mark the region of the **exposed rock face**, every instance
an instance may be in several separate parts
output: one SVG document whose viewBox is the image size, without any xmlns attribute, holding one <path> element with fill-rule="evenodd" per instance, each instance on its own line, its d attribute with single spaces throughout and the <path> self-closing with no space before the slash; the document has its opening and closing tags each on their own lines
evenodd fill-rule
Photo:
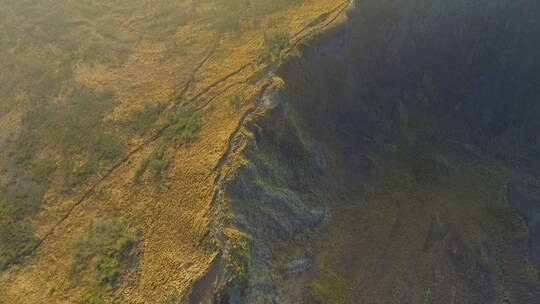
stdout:
<svg viewBox="0 0 540 304">
<path fill-rule="evenodd" d="M 224 267 L 214 295 L 214 303 L 537 303 L 540 299 L 535 267 L 539 266 L 538 216 L 540 209 L 537 187 L 540 174 L 539 132 L 540 62 L 535 56 L 540 46 L 539 4 L 534 1 L 466 1 L 421 0 L 379 1 L 360 1 L 347 23 L 325 34 L 306 50 L 301 58 L 288 62 L 277 72 L 287 83 L 283 90 L 263 100 L 264 111 L 256 113 L 236 140 L 242 156 L 235 175 L 225 180 L 220 200 L 227 203 L 230 218 L 218 228 L 235 230 L 218 236 L 229 266 Z"/>
</svg>

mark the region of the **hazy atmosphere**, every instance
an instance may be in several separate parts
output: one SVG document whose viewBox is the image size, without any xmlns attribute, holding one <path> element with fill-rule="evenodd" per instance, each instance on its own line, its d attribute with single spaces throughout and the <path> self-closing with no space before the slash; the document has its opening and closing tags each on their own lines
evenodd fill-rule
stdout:
<svg viewBox="0 0 540 304">
<path fill-rule="evenodd" d="M 110 304 L 132 303 L 233 304 L 540 304 L 540 58 L 540 1 L 527 0 L 0 0 L 0 304 L 37 303 Z"/>
</svg>

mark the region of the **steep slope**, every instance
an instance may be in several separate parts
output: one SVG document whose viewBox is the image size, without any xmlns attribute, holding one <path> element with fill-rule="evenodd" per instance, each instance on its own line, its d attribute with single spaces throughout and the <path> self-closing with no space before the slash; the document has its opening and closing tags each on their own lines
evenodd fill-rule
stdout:
<svg viewBox="0 0 540 304">
<path fill-rule="evenodd" d="M 537 17 L 540 6 L 532 1 L 363 1 L 350 13 L 347 23 L 323 34 L 302 52 L 301 58 L 289 61 L 276 72 L 284 81 L 265 93 L 260 109 L 249 116 L 236 138 L 225 167 L 234 169 L 221 177 L 214 210 L 215 214 L 230 213 L 213 231 L 223 251 L 212 275 L 206 276 L 196 287 L 214 285 L 206 289 L 207 299 L 214 298 L 215 303 L 537 303 L 539 299 L 538 266 L 538 216 L 540 209 L 538 190 L 538 75 L 539 63 L 533 52 L 539 47 Z M 200 289 L 196 288 L 191 303 L 197 303 Z"/>
</svg>

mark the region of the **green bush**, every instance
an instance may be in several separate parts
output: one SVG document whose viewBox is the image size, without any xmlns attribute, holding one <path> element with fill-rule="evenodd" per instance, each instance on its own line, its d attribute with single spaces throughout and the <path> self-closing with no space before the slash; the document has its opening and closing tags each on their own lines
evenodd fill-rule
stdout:
<svg viewBox="0 0 540 304">
<path fill-rule="evenodd" d="M 92 222 L 89 233 L 77 236 L 74 242 L 74 253 L 71 263 L 71 270 L 73 275 L 77 276 L 87 270 L 93 273 L 94 286 L 104 288 L 107 290 L 113 288 L 119 275 L 121 263 L 134 254 L 133 249 L 138 242 L 140 237 L 139 232 L 134 228 L 129 226 L 127 222 L 124 218 L 114 218 L 110 219 L 97 219 Z"/>
<path fill-rule="evenodd" d="M 6 191 L 0 191 L 0 271 L 6 269 L 10 263 L 15 262 L 15 259 L 23 255 L 36 244 L 37 240 L 32 226 L 23 222 L 24 219 L 33 213 L 37 209 L 39 201 L 36 200 L 34 196 L 40 196 L 32 193 L 26 193 L 18 195 L 11 194 Z M 14 189 L 20 191 L 15 192 L 23 192 L 23 190 L 33 192 L 33 189 Z"/>
<path fill-rule="evenodd" d="M 108 288 L 112 287 L 116 280 L 119 274 L 120 270 L 119 271 L 120 263 L 117 258 L 112 258 L 107 256 L 102 258 L 101 258 L 96 267 L 96 283 L 100 286 Z"/>
<path fill-rule="evenodd" d="M 20 136 L 16 139 L 14 153 L 16 164 L 26 166 L 30 163 L 37 153 L 37 150 L 39 145 L 39 141 L 35 135 L 31 133 L 27 133 Z"/>
<path fill-rule="evenodd" d="M 143 161 L 137 171 L 135 177 L 136 181 L 139 181 L 140 178 L 148 168 L 152 169 L 153 173 L 156 178 L 160 177 L 162 171 L 168 167 L 170 160 L 166 153 L 165 149 L 163 147 L 159 147 L 150 154 L 148 158 Z"/>
<path fill-rule="evenodd" d="M 2 215 L 0 218 L 0 271 L 6 269 L 10 263 L 14 262 L 14 259 L 23 255 L 36 244 L 37 238 L 34 234 L 32 227 L 30 225 L 8 219 L 9 218 Z"/>
<path fill-rule="evenodd" d="M 136 111 L 132 112 L 129 118 L 123 123 L 128 129 L 130 131 L 140 134 L 148 130 L 149 127 L 157 120 L 164 109 L 165 105 L 164 104 L 156 103 L 157 104 L 145 105 L 143 109 Z"/>
<path fill-rule="evenodd" d="M 229 98 L 229 103 L 233 108 L 237 110 L 241 108 L 245 102 L 245 98 L 243 94 L 242 93 L 238 93 L 233 95 Z"/>
<path fill-rule="evenodd" d="M 290 37 L 290 31 L 287 29 L 279 29 L 274 31 L 270 32 L 264 34 L 263 44 L 260 50 L 259 49 L 258 63 L 271 63 L 276 59 L 280 57 L 281 52 L 288 44 Z"/>
<path fill-rule="evenodd" d="M 78 304 L 103 304 L 103 300 L 102 299 L 100 296 L 92 295 L 94 296 L 89 296 L 78 302 Z"/>
<path fill-rule="evenodd" d="M 110 136 L 101 136 L 95 142 L 86 161 L 81 167 L 70 173 L 66 184 L 68 188 L 76 186 L 80 184 L 99 171 L 100 165 L 102 161 L 109 161 L 114 159 L 121 155 L 124 149 L 123 145 L 116 137 Z"/>
<path fill-rule="evenodd" d="M 10 222 L 15 221 L 19 221 L 30 215 L 34 211 L 38 208 L 38 203 L 34 200 L 32 200 L 32 196 L 26 197 L 20 197 L 12 195 L 5 193 L 4 194 L 0 193 L 0 220 L 2 220 Z"/>
<path fill-rule="evenodd" d="M 79 185 L 99 170 L 99 163 L 100 159 L 98 158 L 96 154 L 92 154 L 87 160 L 84 165 L 69 174 L 66 185 L 68 189 L 75 186 Z"/>
<path fill-rule="evenodd" d="M 303 46 L 307 46 L 315 40 L 322 34 L 322 30 L 318 29 L 317 29 L 302 37 L 300 41 L 299 40 L 299 45 Z"/>
<path fill-rule="evenodd" d="M 190 112 L 192 113 L 187 113 L 179 117 L 172 120 L 169 125 L 165 131 L 165 135 L 166 139 L 171 141 L 177 145 L 181 146 L 183 145 L 187 145 L 197 140 L 201 125 L 199 115 L 194 112 Z"/>
<path fill-rule="evenodd" d="M 42 101 L 30 107 L 23 120 L 25 128 L 15 143 L 13 153 L 15 161 L 34 182 L 45 184 L 48 180 L 48 176 L 55 170 L 57 165 L 67 173 L 67 188 L 81 183 L 97 171 L 102 160 L 111 160 L 119 156 L 123 151 L 123 145 L 116 136 L 104 133 L 103 119 L 106 114 L 114 105 L 114 95 L 110 92 L 99 92 L 72 82 L 69 90 L 65 93 L 66 97 L 70 102 L 66 104 L 60 104 L 48 99 Z M 59 152 L 65 155 L 67 160 L 56 165 L 49 161 L 40 162 L 35 159 L 38 152 L 43 150 L 46 146 L 53 147 L 58 147 Z M 74 172 L 69 169 L 69 156 L 74 153 L 87 155 L 87 161 Z"/>
<path fill-rule="evenodd" d="M 123 145 L 117 137 L 111 135 L 107 136 L 100 136 L 93 147 L 94 151 L 93 152 L 99 160 L 111 160 L 117 158 L 122 153 L 124 148 Z"/>
<path fill-rule="evenodd" d="M 169 162 L 169 160 L 163 148 L 161 147 L 153 151 L 148 160 L 148 166 L 152 169 L 157 173 L 161 172 L 164 169 L 168 166 Z"/>
<path fill-rule="evenodd" d="M 50 174 L 56 170 L 56 165 L 53 161 L 46 159 L 48 160 L 45 160 L 34 162 L 34 166 L 32 167 L 31 174 L 33 180 L 38 183 L 44 183 L 48 182 Z"/>
</svg>

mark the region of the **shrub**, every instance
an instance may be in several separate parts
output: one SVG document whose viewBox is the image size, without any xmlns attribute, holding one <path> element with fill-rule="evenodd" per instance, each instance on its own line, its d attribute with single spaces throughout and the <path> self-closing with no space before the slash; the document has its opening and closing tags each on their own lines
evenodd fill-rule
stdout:
<svg viewBox="0 0 540 304">
<path fill-rule="evenodd" d="M 99 163 L 100 159 L 98 158 L 96 154 L 92 154 L 87 160 L 84 165 L 69 174 L 66 186 L 69 188 L 80 184 L 98 171 L 99 167 Z"/>
<path fill-rule="evenodd" d="M 316 29 L 303 37 L 300 39 L 299 44 L 301 46 L 307 46 L 309 45 L 315 40 L 322 35 L 322 30 L 318 29 Z"/>
<path fill-rule="evenodd" d="M 136 181 L 139 181 L 140 178 L 148 168 L 152 169 L 155 177 L 159 177 L 162 171 L 168 167 L 170 160 L 166 153 L 163 147 L 159 147 L 150 154 L 148 158 L 143 161 L 137 171 L 135 177 Z"/>
<path fill-rule="evenodd" d="M 36 244 L 37 240 L 32 226 L 22 222 L 22 220 L 36 210 L 38 201 L 37 202 L 31 192 L 25 196 L 19 195 L 15 195 L 6 191 L 0 191 L 0 271 L 6 269 L 10 263 L 15 262 L 16 258 L 23 255 Z"/>
<path fill-rule="evenodd" d="M 106 135 L 99 137 L 94 145 L 94 150 L 93 152 L 98 160 L 111 160 L 116 158 L 122 153 L 124 148 L 123 145 L 117 137 L 111 135 L 107 136 Z"/>
<path fill-rule="evenodd" d="M 102 304 L 103 302 L 102 298 L 100 296 L 94 295 L 93 296 L 89 296 L 78 302 L 78 304 Z"/>
<path fill-rule="evenodd" d="M 109 288 L 115 283 L 119 273 L 120 261 L 116 258 L 112 258 L 108 256 L 101 258 L 96 267 L 96 283 L 100 286 L 104 287 Z"/>
<path fill-rule="evenodd" d="M 110 290 L 114 285 L 120 272 L 120 264 L 125 261 L 128 257 L 133 255 L 133 248 L 138 242 L 140 237 L 138 231 L 134 228 L 130 227 L 124 218 L 115 218 L 111 219 L 96 219 L 91 224 L 90 231 L 85 234 L 77 236 L 74 242 L 74 253 L 71 263 L 72 275 L 80 275 L 84 270 L 88 270 L 93 273 L 93 281 L 96 286 Z"/>
<path fill-rule="evenodd" d="M 168 165 L 169 164 L 169 160 L 163 148 L 161 147 L 152 152 L 152 153 L 149 158 L 148 162 L 148 166 L 152 169 L 157 173 L 161 172 L 161 170 L 165 169 Z"/>
<path fill-rule="evenodd" d="M 15 143 L 15 149 L 14 154 L 16 163 L 19 165 L 27 166 L 36 155 L 38 146 L 39 146 L 39 142 L 37 138 L 34 134 L 30 133 L 26 133 L 18 137 Z"/>
<path fill-rule="evenodd" d="M 229 98 L 229 103 L 234 109 L 238 110 L 245 102 L 245 98 L 243 94 L 242 93 L 238 93 L 233 95 Z"/>
<path fill-rule="evenodd" d="M 43 161 L 35 162 L 31 172 L 32 178 L 35 182 L 40 183 L 44 183 L 48 182 L 48 181 L 50 174 L 56 170 L 56 165 L 53 161 L 49 160 L 41 160 Z"/>
<path fill-rule="evenodd" d="M 37 239 L 31 226 L 18 222 L 13 221 L 2 215 L 0 218 L 0 271 L 5 269 L 18 257 L 23 255 L 37 243 Z"/>
<path fill-rule="evenodd" d="M 281 29 L 264 34 L 263 45 L 259 51 L 258 63 L 270 63 L 280 56 L 281 52 L 287 45 L 290 37 L 290 33 L 288 29 Z"/>
<path fill-rule="evenodd" d="M 58 164 L 67 174 L 66 186 L 70 187 L 82 182 L 97 171 L 102 160 L 112 160 L 123 152 L 123 144 L 114 136 L 103 132 L 103 119 L 105 115 L 114 105 L 114 95 L 110 92 L 98 92 L 73 82 L 68 82 L 69 89 L 65 93 L 66 100 L 71 101 L 66 104 L 55 103 L 46 98 L 30 107 L 23 120 L 25 129 L 15 142 L 13 154 L 16 164 L 22 167 L 23 173 L 31 177 L 32 181 L 42 184 L 47 183 L 49 174 L 56 169 L 56 165 L 49 161 L 42 162 L 36 160 L 36 155 L 46 147 L 57 147 L 60 151 L 55 151 L 66 155 L 66 160 Z M 87 155 L 86 163 L 74 172 L 68 169 L 72 153 Z"/>
<path fill-rule="evenodd" d="M 190 112 L 192 113 L 187 113 L 171 121 L 165 132 L 166 134 L 166 139 L 171 141 L 180 146 L 189 144 L 195 141 L 198 137 L 198 133 L 201 127 L 199 115 L 194 112 Z"/>
<path fill-rule="evenodd" d="M 124 124 L 130 131 L 135 132 L 140 134 L 144 132 L 157 120 L 164 109 L 166 105 L 158 103 L 154 103 L 156 104 L 145 105 L 143 109 L 136 111 L 132 112 L 130 116 L 124 123 Z"/>
<path fill-rule="evenodd" d="M 72 187 L 82 183 L 99 170 L 101 162 L 105 160 L 112 160 L 118 157 L 123 152 L 124 148 L 123 144 L 114 136 L 100 136 L 93 145 L 92 149 L 84 165 L 69 174 L 67 184 L 68 187 Z"/>
</svg>

